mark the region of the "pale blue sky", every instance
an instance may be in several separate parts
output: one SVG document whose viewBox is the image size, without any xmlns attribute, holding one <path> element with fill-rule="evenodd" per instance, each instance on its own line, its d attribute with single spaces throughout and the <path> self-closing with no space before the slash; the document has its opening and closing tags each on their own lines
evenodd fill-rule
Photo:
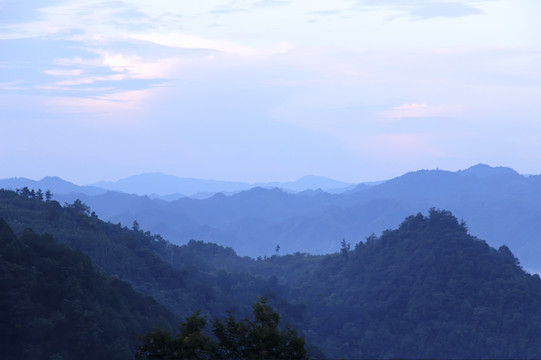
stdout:
<svg viewBox="0 0 541 360">
<path fill-rule="evenodd" d="M 480 162 L 513 167 L 521 173 L 541 174 L 541 0 L 239 0 L 171 1 L 149 0 L 113 1 L 0 0 L 0 178 L 22 176 L 36 179 L 53 174 L 80 184 L 116 179 L 138 173 L 159 171 L 178 176 L 255 182 L 293 180 L 309 173 L 354 182 L 385 179 L 422 168 L 461 169 Z"/>
</svg>

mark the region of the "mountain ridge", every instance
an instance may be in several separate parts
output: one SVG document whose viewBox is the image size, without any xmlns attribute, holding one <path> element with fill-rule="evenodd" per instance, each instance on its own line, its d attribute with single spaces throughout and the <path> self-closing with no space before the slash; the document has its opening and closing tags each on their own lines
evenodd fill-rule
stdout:
<svg viewBox="0 0 541 360">
<path fill-rule="evenodd" d="M 484 241 L 469 234 L 465 223 L 446 210 L 430 209 L 427 214 L 410 215 L 382 233 L 351 244 L 344 239 L 339 253 L 315 256 L 299 253 L 284 255 L 275 254 L 267 258 L 253 259 L 238 256 L 233 249 L 193 240 L 183 246 L 176 246 L 134 224 L 131 229 L 102 221 L 79 201 L 61 207 L 55 200 L 45 201 L 27 193 L 18 193 L 2 190 L 0 194 L 0 217 L 4 217 L 17 233 L 28 234 L 30 227 L 52 234 L 61 242 L 85 252 L 109 274 L 127 279 L 138 290 L 153 296 L 178 314 L 187 315 L 197 307 L 208 315 L 221 316 L 229 309 L 238 314 L 239 306 L 258 296 L 267 297 L 282 315 L 286 325 L 300 330 L 309 343 L 316 344 L 330 358 L 372 359 L 377 358 L 539 358 L 541 354 L 541 282 L 539 276 L 526 273 L 507 246 L 491 247 Z M 16 255 L 31 267 L 31 262 L 40 258 L 29 256 L 23 251 L 14 251 L 19 245 L 6 247 L 5 258 Z M 52 270 L 63 271 L 64 262 Z M 47 329 L 47 322 L 38 323 L 42 329 Z"/>
<path fill-rule="evenodd" d="M 154 194 L 158 197 L 174 197 L 193 196 L 199 193 L 233 193 L 248 190 L 255 187 L 273 188 L 278 187 L 285 190 L 294 191 L 315 190 L 319 189 L 336 192 L 348 189 L 352 184 L 331 179 L 323 176 L 307 175 L 300 178 L 295 181 L 283 182 L 259 182 L 253 183 L 178 177 L 160 172 L 156 172 L 129 176 L 116 181 L 102 181 L 91 185 L 109 190 L 145 195 Z"/>
<path fill-rule="evenodd" d="M 184 244 L 193 239 L 204 240 L 235 248 L 239 254 L 255 257 L 273 255 L 278 244 L 282 253 L 307 252 L 313 254 L 338 252 L 341 239 L 357 242 L 373 233 L 378 233 L 392 226 L 409 214 L 419 212 L 432 207 L 449 209 L 460 218 L 467 219 L 471 232 L 475 235 L 488 240 L 491 246 L 498 247 L 506 242 L 528 270 L 534 272 L 541 272 L 541 262 L 536 255 L 541 249 L 538 236 L 541 232 L 541 224 L 537 219 L 541 218 L 541 176 L 523 176 L 510 169 L 479 164 L 457 172 L 439 170 L 419 170 L 376 184 L 361 184 L 356 189 L 338 194 L 330 194 L 323 191 L 312 191 L 296 193 L 263 188 L 257 188 L 232 194 L 212 195 L 204 199 L 185 198 L 169 201 L 109 191 L 98 195 L 86 195 L 81 193 L 53 194 L 57 201 L 70 203 L 79 198 L 105 219 L 114 223 L 131 224 L 135 219 L 143 227 L 177 244 Z"/>
</svg>

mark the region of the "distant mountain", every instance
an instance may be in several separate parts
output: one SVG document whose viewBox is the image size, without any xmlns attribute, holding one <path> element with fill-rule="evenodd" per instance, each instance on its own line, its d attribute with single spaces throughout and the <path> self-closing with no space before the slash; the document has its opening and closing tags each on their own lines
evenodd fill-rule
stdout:
<svg viewBox="0 0 541 360">
<path fill-rule="evenodd" d="M 217 193 L 223 193 L 229 195 L 256 187 L 271 188 L 278 188 L 294 192 L 299 192 L 309 190 L 321 190 L 332 193 L 339 193 L 353 188 L 355 185 L 335 180 L 325 177 L 309 175 L 292 182 L 276 182 L 249 184 L 250 183 L 198 179 L 192 178 L 181 178 L 161 173 L 147 173 L 128 177 L 115 182 L 109 181 L 103 181 L 90 185 L 80 186 L 57 177 L 48 176 L 38 181 L 26 178 L 16 178 L 0 179 L 0 188 L 12 190 L 25 187 L 36 190 L 38 189 L 49 190 L 54 194 L 66 195 L 72 193 L 77 193 L 91 196 L 104 194 L 106 192 L 112 191 L 143 196 L 147 196 L 152 199 L 158 199 L 168 201 L 173 201 L 188 196 L 201 199 L 206 199 Z"/>
<path fill-rule="evenodd" d="M 306 254 L 274 255 L 256 260 L 237 256 L 232 249 L 198 241 L 176 246 L 133 225 L 131 229 L 100 221 L 80 200 L 62 207 L 55 201 L 44 201 L 31 196 L 0 190 L 0 215 L 7 223 L 0 221 L 0 320 L 0 353 L 3 358 L 130 358 L 131 343 L 126 344 L 120 334 L 138 332 L 167 315 L 151 299 L 138 296 L 121 279 L 126 279 L 137 289 L 154 297 L 178 314 L 188 315 L 198 308 L 209 318 L 223 317 L 229 309 L 233 317 L 244 316 L 242 309 L 258 296 L 264 296 L 280 314 L 281 323 L 299 330 L 309 344 L 316 344 L 319 349 L 310 353 L 331 358 L 371 359 L 378 358 L 541 359 L 541 281 L 538 275 L 530 275 L 522 270 L 517 259 L 506 245 L 495 249 L 468 233 L 467 226 L 448 211 L 431 209 L 426 216 L 420 213 L 401 219 L 397 228 L 354 244 L 342 240 L 340 252 L 312 257 Z M 276 190 L 254 189 L 236 200 L 253 212 L 260 202 L 274 199 L 274 204 L 265 210 L 267 215 L 279 210 L 278 204 L 285 202 L 292 212 L 304 202 L 294 197 L 312 198 L 325 194 L 295 195 Z M 29 227 L 52 234 L 58 241 L 85 252 L 106 276 L 95 271 L 85 255 L 54 243 L 51 235 L 37 236 Z M 228 196 L 217 195 L 211 200 L 229 210 Z M 336 213 L 340 196 L 326 195 L 336 203 L 324 212 Z M 376 201 L 371 211 L 379 211 Z"/>
<path fill-rule="evenodd" d="M 79 186 L 58 177 L 47 176 L 38 181 L 26 178 L 16 178 L 0 179 L 0 188 L 12 190 L 19 189 L 26 187 L 36 190 L 41 188 L 44 193 L 48 189 L 54 194 L 59 194 L 80 193 L 88 195 L 97 195 L 106 192 L 106 190 L 91 186 Z"/>
<path fill-rule="evenodd" d="M 104 192 L 95 196 L 82 193 L 61 194 L 56 192 L 54 198 L 61 202 L 71 202 L 79 198 L 101 217 L 114 223 L 131 224 L 135 219 L 144 228 L 182 245 L 192 239 L 204 240 L 235 248 L 240 255 L 269 256 L 275 253 L 276 246 L 280 245 L 281 253 L 305 252 L 319 254 L 338 251 L 342 238 L 355 244 L 373 233 L 377 234 L 397 223 L 409 214 L 420 212 L 433 207 L 449 209 L 458 217 L 467 220 L 471 233 L 485 239 L 493 246 L 508 244 L 528 271 L 541 271 L 541 261 L 537 255 L 541 250 L 540 236 L 541 226 L 541 176 L 522 176 L 512 169 L 478 164 L 467 169 L 455 172 L 439 170 L 421 170 L 409 173 L 387 181 L 368 185 L 361 184 L 350 190 L 336 194 L 318 190 L 294 192 L 259 187 L 227 195 L 208 193 L 200 198 L 183 198 L 171 201 L 116 192 Z"/>
<path fill-rule="evenodd" d="M 464 175 L 470 175 L 482 178 L 494 176 L 499 176 L 504 175 L 515 176 L 520 174 L 513 169 L 508 167 L 492 167 L 488 165 L 484 164 L 478 164 L 465 170 L 458 171 L 459 174 Z"/>
<path fill-rule="evenodd" d="M 348 189 L 352 184 L 334 180 L 324 177 L 311 175 L 303 177 L 296 181 L 292 182 L 276 182 L 249 184 L 250 183 L 239 182 L 208 180 L 189 178 L 181 178 L 174 176 L 161 173 L 143 173 L 145 174 L 131 176 L 114 182 L 109 181 L 107 182 L 103 181 L 92 185 L 104 189 L 140 195 L 149 195 L 154 198 L 158 197 L 167 200 L 179 199 L 184 196 L 195 196 L 199 198 L 207 198 L 212 194 L 220 192 L 225 193 L 233 193 L 250 189 L 256 187 L 272 188 L 276 187 L 286 190 L 298 192 L 299 191 L 320 189 L 332 192 L 340 192 Z"/>
<path fill-rule="evenodd" d="M 95 196 L 81 194 L 57 195 L 56 200 L 71 202 L 78 196 L 102 217 L 115 223 L 131 224 L 135 219 L 145 228 L 179 244 L 195 239 L 210 241 L 235 248 L 241 255 L 266 256 L 274 254 L 276 246 L 280 245 L 282 253 L 306 252 L 320 254 L 338 251 L 342 238 L 355 244 L 373 233 L 377 234 L 397 223 L 409 214 L 424 211 L 432 207 L 450 209 L 458 218 L 466 219 L 472 234 L 485 239 L 493 246 L 508 245 L 528 270 L 541 271 L 541 261 L 537 255 L 541 250 L 539 240 L 541 226 L 541 176 L 523 176 L 508 168 L 495 168 L 480 164 L 462 171 L 420 170 L 380 183 L 371 185 L 361 184 L 354 189 L 338 194 L 315 191 L 291 193 L 276 189 L 255 188 L 228 196 L 219 194 L 201 199 L 184 198 L 169 202 L 119 193 L 106 193 Z"/>
<path fill-rule="evenodd" d="M 147 195 L 154 194 L 160 196 L 175 194 L 191 195 L 200 192 L 222 192 L 240 191 L 249 188 L 249 184 L 238 182 L 194 179 L 195 178 L 182 178 L 157 172 L 158 173 L 146 173 L 127 177 L 114 182 L 110 181 L 102 181 L 92 185 L 105 189 L 140 195 Z"/>
<path fill-rule="evenodd" d="M 266 188 L 278 188 L 291 191 L 299 192 L 309 190 L 322 190 L 329 193 L 339 193 L 348 190 L 354 186 L 353 184 L 335 180 L 321 176 L 307 175 L 293 182 L 280 182 L 258 183 L 254 184 L 254 186 Z"/>
</svg>

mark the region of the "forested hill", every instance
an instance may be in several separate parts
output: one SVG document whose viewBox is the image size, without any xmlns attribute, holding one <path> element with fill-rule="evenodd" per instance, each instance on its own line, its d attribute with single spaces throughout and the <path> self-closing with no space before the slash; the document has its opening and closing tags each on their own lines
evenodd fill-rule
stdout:
<svg viewBox="0 0 541 360">
<path fill-rule="evenodd" d="M 271 280 L 239 269 L 239 273 L 232 274 L 228 266 L 236 268 L 245 263 L 255 263 L 254 259 L 237 257 L 233 250 L 192 241 L 189 246 L 178 246 L 168 243 L 160 235 L 153 235 L 139 228 L 135 222 L 130 229 L 121 225 L 104 222 L 82 202 L 77 200 L 70 204 L 61 205 L 55 200 L 44 200 L 30 193 L 0 190 L 0 218 L 4 218 L 17 234 L 21 234 L 27 227 L 38 233 L 46 233 L 53 234 L 56 241 L 82 251 L 88 255 L 96 266 L 107 273 L 130 282 L 136 290 L 153 297 L 177 314 L 187 315 L 197 308 L 202 308 L 207 314 L 225 315 L 228 310 L 233 310 L 244 316 L 249 314 L 251 304 L 257 300 L 257 296 L 267 294 L 271 288 Z M 224 271 L 216 271 L 216 266 Z"/>
<path fill-rule="evenodd" d="M 379 237 L 372 237 L 349 252 L 344 250 L 338 258 L 323 260 L 319 268 L 309 271 L 291 287 L 290 297 L 299 296 L 309 299 L 305 329 L 328 329 L 334 336 L 319 333 L 311 339 L 333 356 L 345 354 L 352 358 L 541 358 L 541 282 L 538 275 L 529 275 L 520 268 L 518 261 L 505 245 L 495 250 L 482 241 L 468 235 L 466 228 L 450 212 L 431 210 L 428 216 L 418 215 L 408 217 L 396 230 L 386 231 Z"/>
<path fill-rule="evenodd" d="M 307 252 L 313 254 L 323 254 L 338 251 L 342 238 L 357 243 L 373 232 L 377 233 L 394 226 L 407 216 L 435 207 L 450 210 L 456 217 L 468 220 L 470 232 L 496 247 L 507 244 L 518 257 L 525 268 L 533 272 L 541 271 L 541 244 L 538 240 L 541 226 L 541 176 L 522 176 L 510 168 L 492 167 L 480 164 L 462 171 L 420 170 L 371 186 L 363 184 L 348 192 L 333 195 L 322 191 L 290 193 L 277 189 L 255 188 L 229 196 L 220 194 L 204 199 L 185 198 L 170 202 L 117 192 L 89 193 L 88 189 L 69 190 L 66 194 L 65 186 L 52 189 L 55 200 L 71 203 L 78 198 L 90 206 L 105 220 L 130 225 L 136 219 L 145 230 L 160 234 L 166 239 L 177 244 L 185 244 L 191 239 L 199 239 L 234 248 L 238 254 L 254 256 L 272 256 L 278 243 L 282 253 Z M 24 185 L 29 187 L 47 189 L 49 181 Z"/>
<path fill-rule="evenodd" d="M 135 351 L 141 342 L 139 336 L 158 327 L 172 328 L 174 316 L 153 299 L 136 293 L 129 284 L 96 271 L 87 256 L 82 253 L 57 244 L 51 235 L 38 235 L 27 228 L 20 237 L 16 237 L 4 220 L 0 220 L 0 358 L 8 360 L 27 359 L 133 359 Z"/>
<path fill-rule="evenodd" d="M 61 242 L 85 251 L 101 269 L 128 280 L 139 290 L 151 295 L 177 313 L 185 316 L 199 307 L 204 314 L 222 316 L 228 308 L 240 316 L 259 295 L 268 296 L 272 305 L 283 317 L 285 323 L 297 329 L 308 343 L 315 344 L 331 358 L 541 358 L 541 281 L 537 275 L 530 275 L 522 270 L 518 261 L 507 247 L 491 248 L 483 241 L 469 235 L 465 224 L 459 221 L 448 211 L 432 209 L 426 216 L 421 214 L 408 217 L 396 228 L 352 245 L 343 240 L 341 252 L 316 256 L 299 253 L 256 260 L 237 256 L 232 249 L 197 241 L 181 246 L 171 245 L 158 236 L 146 233 L 135 224 L 131 230 L 103 222 L 82 203 L 77 201 L 63 207 L 53 201 L 45 201 L 9 191 L 0 191 L 0 213 L 19 235 L 29 226 L 37 232 L 50 232 Z"/>
</svg>

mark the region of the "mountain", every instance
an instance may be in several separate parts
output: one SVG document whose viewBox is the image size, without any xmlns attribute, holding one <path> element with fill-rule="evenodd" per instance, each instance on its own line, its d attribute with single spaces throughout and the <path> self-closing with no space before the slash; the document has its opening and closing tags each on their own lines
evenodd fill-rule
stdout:
<svg viewBox="0 0 541 360">
<path fill-rule="evenodd" d="M 291 283 L 290 297 L 299 296 L 308 299 L 304 329 L 327 329 L 326 333 L 319 333 L 309 340 L 321 346 L 330 357 L 367 358 L 540 358 L 541 346 L 538 340 L 541 330 L 541 301 L 541 281 L 538 275 L 528 275 L 518 265 L 518 261 L 505 245 L 497 250 L 488 246 L 485 242 L 469 235 L 465 224 L 460 222 L 448 211 L 430 210 L 428 216 L 420 214 L 407 217 L 396 230 L 387 230 L 379 237 L 374 236 L 356 245 L 354 251 L 347 251 L 347 247 L 333 259 L 327 257 L 318 267 L 307 271 L 301 278 Z"/>
<path fill-rule="evenodd" d="M 105 193 L 94 196 L 80 194 L 54 195 L 61 202 L 71 202 L 78 197 L 104 218 L 114 223 L 131 224 L 135 219 L 143 227 L 177 244 L 184 244 L 193 239 L 205 240 L 235 248 L 239 254 L 253 256 L 269 256 L 275 253 L 276 246 L 280 245 L 281 253 L 307 252 L 314 254 L 324 254 L 338 251 L 342 239 L 355 243 L 364 239 L 372 233 L 379 234 L 410 214 L 424 211 L 431 207 L 448 209 L 460 218 L 467 219 L 470 230 L 474 235 L 487 239 L 491 245 L 496 247 L 507 244 L 529 271 L 541 271 L 541 259 L 536 255 L 541 249 L 538 239 L 541 231 L 541 176 L 523 176 L 510 169 L 479 164 L 463 171 L 421 170 L 409 173 L 387 181 L 371 185 L 362 184 L 351 190 L 337 194 L 330 194 L 323 191 L 286 192 L 278 189 L 255 188 L 229 195 L 217 194 L 204 199 L 184 198 L 169 202 L 119 193 Z"/>
<path fill-rule="evenodd" d="M 16 234 L 22 234 L 27 228 L 39 233 L 52 234 L 57 242 L 82 251 L 89 256 L 95 266 L 110 275 L 127 281 L 138 291 L 146 295 L 150 295 L 175 313 L 185 316 L 197 308 L 203 308 L 215 315 L 225 315 L 227 310 L 248 309 L 258 295 L 263 295 L 267 293 L 268 280 L 246 275 L 241 276 L 247 282 L 236 287 L 235 293 L 241 298 L 232 298 L 230 294 L 233 279 L 229 279 L 229 273 L 208 275 L 196 256 L 190 256 L 191 252 L 198 248 L 198 242 L 193 242 L 190 248 L 180 248 L 165 241 L 162 237 L 143 230 L 136 224 L 130 224 L 131 228 L 100 220 L 96 214 L 90 211 L 89 207 L 79 200 L 62 206 L 55 200 L 47 201 L 6 190 L 0 190 L 0 217 L 6 221 Z M 223 249 L 224 257 L 237 255 L 230 249 Z M 247 258 L 238 262 L 255 260 Z"/>
<path fill-rule="evenodd" d="M 0 358 L 7 359 L 132 359 L 140 342 L 139 336 L 158 327 L 172 327 L 174 316 L 153 299 L 135 292 L 131 286 L 122 280 L 108 276 L 96 270 L 86 255 L 55 243 L 52 235 L 38 235 L 28 228 L 18 238 L 4 220 L 0 219 L 0 305 Z"/>
<path fill-rule="evenodd" d="M 227 315 L 227 309 L 237 316 L 260 296 L 264 296 L 280 314 L 286 326 L 298 329 L 309 344 L 314 344 L 331 358 L 371 359 L 376 358 L 541 358 L 541 279 L 522 270 L 517 259 L 506 245 L 496 249 L 468 233 L 467 225 L 448 211 L 431 209 L 428 213 L 407 216 L 397 228 L 352 244 L 342 240 L 340 252 L 317 256 L 299 253 L 256 259 L 237 256 L 233 249 L 199 241 L 177 246 L 143 230 L 135 223 L 131 229 L 102 221 L 79 200 L 61 207 L 56 201 L 44 201 L 34 197 L 3 190 L 0 194 L 0 214 L 19 236 L 19 240 L 3 225 L 0 230 L 2 252 L 0 276 L 4 276 L 1 301 L 11 305 L 0 307 L 4 346 L 10 341 L 11 319 L 32 319 L 23 323 L 23 329 L 37 329 L 24 347 L 33 351 L 38 339 L 59 339 L 65 343 L 81 346 L 78 342 L 63 341 L 65 334 L 89 334 L 83 346 L 92 355 L 94 341 L 101 341 L 109 347 L 115 344 L 102 339 L 103 334 L 122 332 L 126 322 L 110 326 L 90 316 L 101 314 L 92 305 L 55 299 L 87 291 L 85 301 L 96 298 L 108 299 L 126 290 L 125 286 L 114 281 L 111 289 L 85 285 L 89 280 L 93 284 L 91 267 L 85 256 L 54 243 L 50 235 L 36 236 L 28 227 L 52 234 L 56 240 L 86 253 L 95 265 L 117 280 L 121 278 L 131 283 L 134 288 L 154 297 L 176 313 L 185 316 L 197 309 L 211 317 Z M 83 325 L 74 329 L 61 327 L 63 319 L 70 319 L 76 309 L 86 317 L 68 324 Z M 127 298 L 117 298 L 116 307 L 125 311 L 137 309 Z M 50 316 L 34 317 L 34 312 L 42 308 L 46 301 L 55 309 Z M 260 189 L 253 194 L 268 201 L 268 190 Z M 103 314 L 115 319 L 114 311 L 102 304 Z M 279 193 L 271 196 L 278 199 L 292 194 Z M 20 277 L 12 270 L 24 266 Z M 26 295 L 27 288 L 40 296 Z M 69 287 L 61 282 L 68 276 Z M 247 195 L 245 205 L 252 206 Z M 225 196 L 214 201 L 224 201 Z"/>
<path fill-rule="evenodd" d="M 249 184 L 238 182 L 234 182 L 210 180 L 205 180 L 190 178 L 182 178 L 157 172 L 158 173 L 147 173 L 136 175 L 121 179 L 115 182 L 109 181 L 103 181 L 92 185 L 109 190 L 140 195 L 149 195 L 154 194 L 161 196 L 176 194 L 180 197 L 183 195 L 190 195 L 202 192 L 234 192 L 244 190 L 249 188 Z"/>
<path fill-rule="evenodd" d="M 312 189 L 312 190 L 321 189 L 334 192 L 339 192 L 348 188 L 351 184 L 330 179 L 325 177 L 309 175 L 301 178 L 293 182 L 276 182 L 249 184 L 249 183 L 225 181 L 195 179 L 193 178 L 181 178 L 170 175 L 163 174 L 164 173 L 146 173 L 132 176 L 113 182 L 99 182 L 92 185 L 100 188 L 127 193 L 141 195 L 148 195 L 152 197 L 157 197 L 169 200 L 178 199 L 184 196 L 209 197 L 213 194 L 221 192 L 224 193 L 233 193 L 248 190 L 255 187 L 274 188 L 274 187 L 297 192 Z"/>
<path fill-rule="evenodd" d="M 348 190 L 355 185 L 348 183 L 335 180 L 321 176 L 307 175 L 293 182 L 280 182 L 258 183 L 254 184 L 254 187 L 273 188 L 278 188 L 289 191 L 300 192 L 308 190 L 322 190 L 329 193 L 340 193 Z"/>
<path fill-rule="evenodd" d="M 7 189 L 11 190 L 20 189 L 27 187 L 30 189 L 41 189 L 44 191 L 49 190 L 54 194 L 60 194 L 79 193 L 89 195 L 96 195 L 104 193 L 106 190 L 91 186 L 79 186 L 64 180 L 58 177 L 54 177 L 48 176 L 38 181 L 25 178 L 16 178 L 0 179 L 0 189 Z"/>
<path fill-rule="evenodd" d="M 70 203 L 79 198 L 105 220 L 130 226 L 136 219 L 140 226 L 177 244 L 185 244 L 193 239 L 204 240 L 234 248 L 240 254 L 254 257 L 273 255 L 278 244 L 282 254 L 301 252 L 324 254 L 338 251 L 342 239 L 355 243 L 364 239 L 372 233 L 379 234 L 410 214 L 424 211 L 431 207 L 448 209 L 460 218 L 467 219 L 471 233 L 487 240 L 491 246 L 498 247 L 506 243 L 518 257 L 527 270 L 534 272 L 541 271 L 541 261 L 536 254 L 541 250 L 541 244 L 538 240 L 541 229 L 541 176 L 522 176 L 512 169 L 478 164 L 468 169 L 455 172 L 436 170 L 422 170 L 411 172 L 387 181 L 369 185 L 363 184 L 344 192 L 332 194 L 319 190 L 313 190 L 294 193 L 273 188 L 257 187 L 227 195 L 214 194 L 201 199 L 183 198 L 170 201 L 116 192 L 105 192 L 95 195 L 81 193 L 53 194 L 56 201 Z"/>
<path fill-rule="evenodd" d="M 469 175 L 474 176 L 480 178 L 484 178 L 494 176 L 506 175 L 513 176 L 520 175 L 514 169 L 507 167 L 492 167 L 488 165 L 484 164 L 478 164 L 465 170 L 458 171 L 459 174 L 464 175 Z"/>
</svg>

